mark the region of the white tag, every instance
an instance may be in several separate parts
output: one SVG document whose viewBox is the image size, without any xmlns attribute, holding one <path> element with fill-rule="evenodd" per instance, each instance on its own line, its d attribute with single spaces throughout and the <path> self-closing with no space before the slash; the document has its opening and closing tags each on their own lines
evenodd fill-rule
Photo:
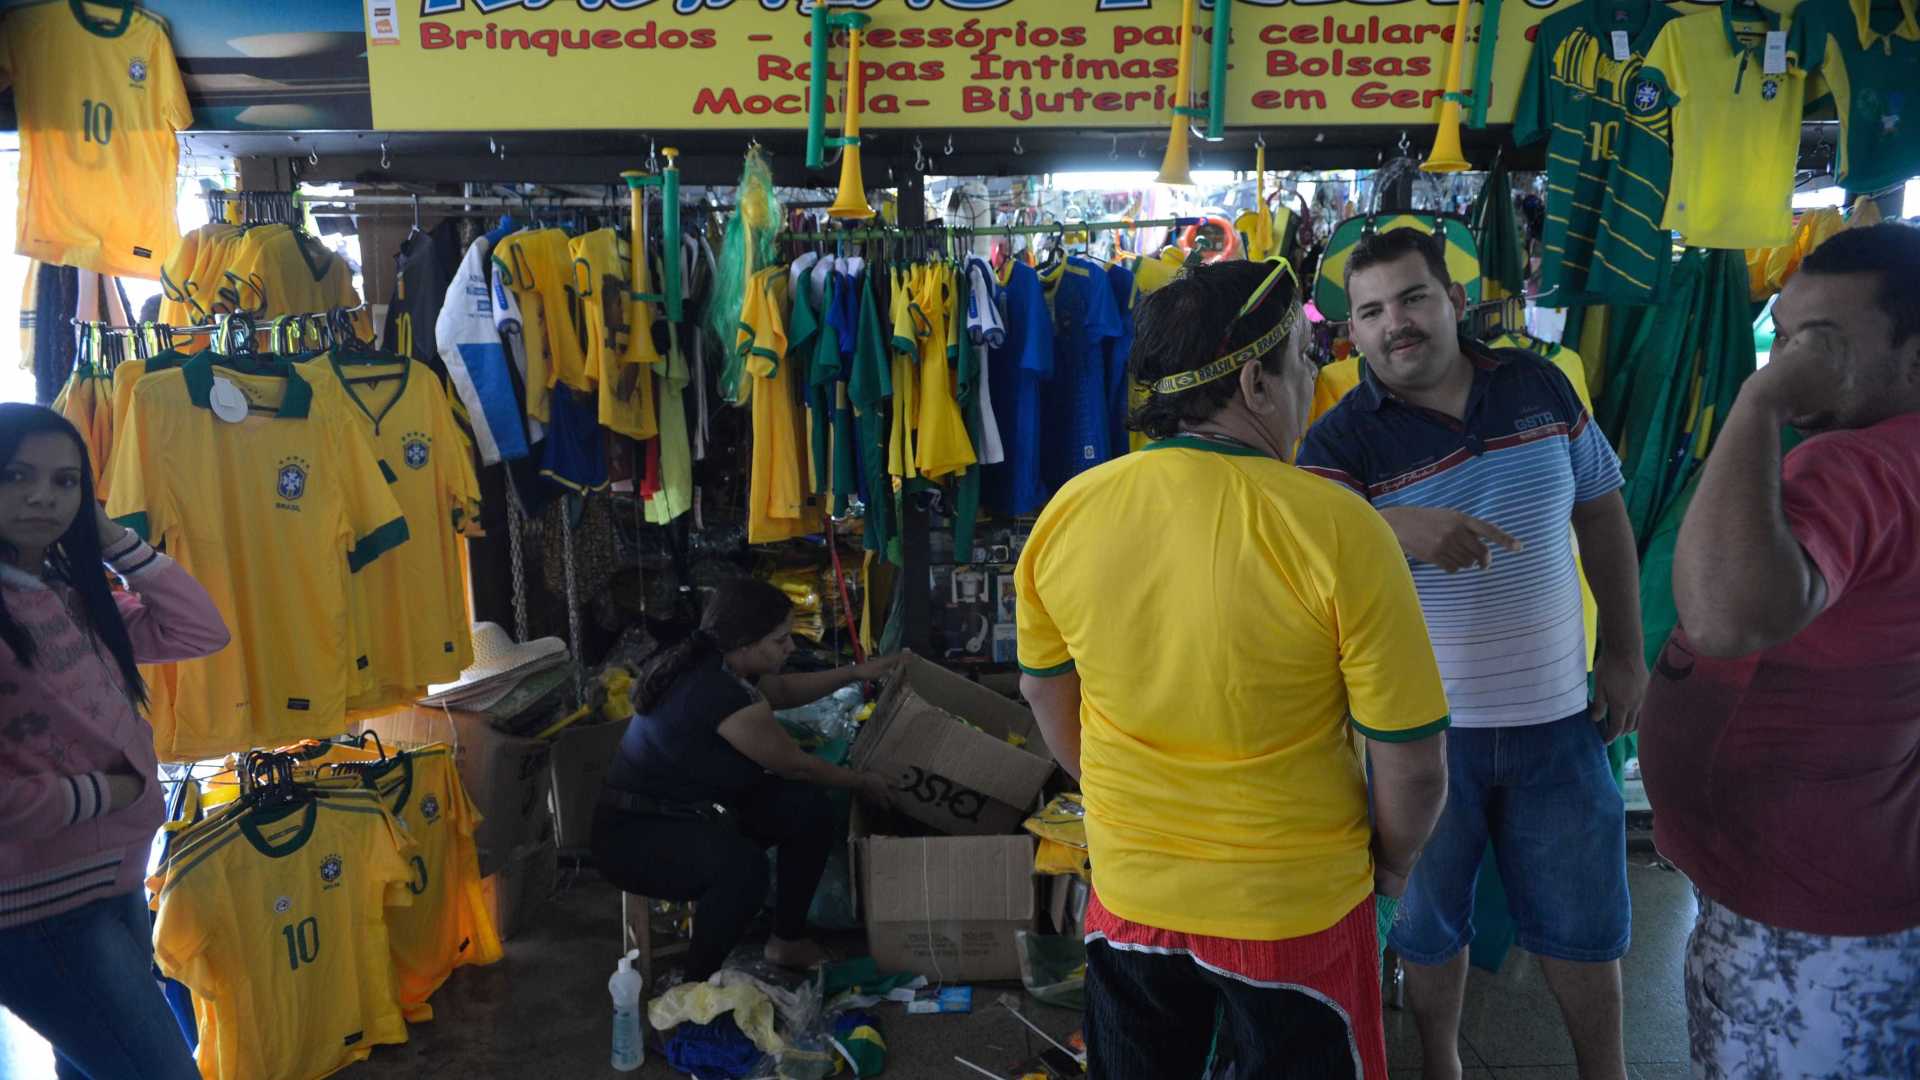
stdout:
<svg viewBox="0 0 1920 1080">
<path fill-rule="evenodd" d="M 365 7 L 366 11 L 367 37 L 370 44 L 378 45 L 399 43 L 401 39 L 399 25 L 398 4 L 393 0 L 366 0 Z"/>
<path fill-rule="evenodd" d="M 1786 49 L 1786 31 L 1768 31 L 1766 36 L 1763 63 L 1763 74 L 1775 75 L 1787 72 Z"/>
<path fill-rule="evenodd" d="M 1628 32 L 1624 30 L 1613 30 L 1610 35 L 1614 60 L 1623 62 L 1629 60 L 1631 55 L 1630 40 Z"/>
<path fill-rule="evenodd" d="M 244 393 L 235 385 L 225 378 L 216 376 L 210 389 L 209 400 L 212 411 L 217 418 L 228 423 L 240 423 L 249 416 L 249 403 Z"/>
</svg>

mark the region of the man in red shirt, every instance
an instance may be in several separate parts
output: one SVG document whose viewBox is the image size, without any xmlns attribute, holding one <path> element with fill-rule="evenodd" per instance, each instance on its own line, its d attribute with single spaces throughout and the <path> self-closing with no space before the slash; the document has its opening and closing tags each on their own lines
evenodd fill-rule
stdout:
<svg viewBox="0 0 1920 1080">
<path fill-rule="evenodd" d="M 1642 721 L 1642 758 L 1660 850 L 1692 878 L 1701 906 L 1685 969 L 1695 1077 L 1793 1076 L 1908 1077 L 1920 1075 L 1920 287 L 1920 228 L 1887 224 L 1839 234 L 1807 257 L 1776 303 L 1774 360 L 1746 382 L 1713 450 L 1677 542 L 1672 583 L 1681 621 L 1657 665 Z M 1812 436 L 1781 461 L 1781 428 L 1788 424 Z"/>
</svg>

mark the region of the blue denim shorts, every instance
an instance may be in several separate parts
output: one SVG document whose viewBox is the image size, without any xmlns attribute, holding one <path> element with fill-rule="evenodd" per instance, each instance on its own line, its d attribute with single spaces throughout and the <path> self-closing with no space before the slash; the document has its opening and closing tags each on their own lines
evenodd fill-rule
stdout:
<svg viewBox="0 0 1920 1080">
<path fill-rule="evenodd" d="M 1453 728 L 1448 733 L 1449 792 L 1439 823 L 1415 867 L 1389 943 L 1405 960 L 1428 967 L 1446 963 L 1472 942 L 1476 879 L 1490 840 L 1522 949 L 1538 955 L 1576 962 L 1606 962 L 1622 957 L 1631 942 L 1631 908 L 1626 877 L 1624 808 L 1598 728 L 1585 714 L 1531 727 Z"/>
</svg>

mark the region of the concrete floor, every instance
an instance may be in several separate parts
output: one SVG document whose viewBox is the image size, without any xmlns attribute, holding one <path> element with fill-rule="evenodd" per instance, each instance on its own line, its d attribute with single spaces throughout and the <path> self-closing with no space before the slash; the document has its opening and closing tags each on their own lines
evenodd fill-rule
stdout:
<svg viewBox="0 0 1920 1080">
<path fill-rule="evenodd" d="M 606 981 L 618 949 L 618 895 L 589 872 L 563 886 L 537 927 L 509 944 L 505 960 L 491 967 L 463 969 L 433 1000 L 436 1020 L 413 1028 L 411 1043 L 378 1049 L 369 1061 L 335 1075 L 345 1080 L 400 1080 L 618 1076 L 607 1067 L 608 1042 Z M 1634 948 L 1625 963 L 1627 1053 L 1634 1080 L 1683 1080 L 1689 1074 L 1680 960 L 1695 908 L 1685 878 L 1636 854 L 1630 874 L 1634 911 Z M 1574 1080 L 1573 1052 L 1537 964 L 1516 950 L 1499 975 L 1473 971 L 1463 1024 L 1461 1054 L 1471 1080 Z M 957 1054 L 998 1072 L 1037 1056 L 1046 1046 L 993 1003 L 1008 988 L 978 987 L 974 1014 L 907 1017 L 898 1006 L 879 1006 L 890 1054 L 887 1075 L 915 1080 L 977 1076 L 952 1061 Z M 52 1073 L 45 1045 L 0 1011 L 0 1076 L 10 1080 L 50 1080 Z M 1419 1077 L 1419 1043 L 1410 1015 L 1389 1010 L 1386 1030 L 1393 1080 Z M 1078 1027 L 1078 1013 L 1042 1007 L 1022 996 L 1022 1011 L 1056 1036 Z M 631 1077 L 651 1080 L 680 1076 L 653 1059 Z"/>
</svg>

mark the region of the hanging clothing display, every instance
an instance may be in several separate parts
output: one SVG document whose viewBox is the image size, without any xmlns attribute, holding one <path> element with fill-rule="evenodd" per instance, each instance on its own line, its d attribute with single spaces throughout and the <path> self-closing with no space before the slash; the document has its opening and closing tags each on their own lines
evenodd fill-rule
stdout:
<svg viewBox="0 0 1920 1080">
<path fill-rule="evenodd" d="M 203 1076 L 215 1080 L 309 1080 L 365 1059 L 375 1046 L 403 1043 L 408 1037 L 391 960 L 389 910 L 412 904 L 414 842 L 372 791 L 305 794 L 283 804 L 247 798 L 174 839 L 172 854 L 155 881 L 154 959 L 161 973 L 188 987 L 194 998 L 200 1038 L 196 1054 Z"/>
<path fill-rule="evenodd" d="M 1647 303 L 1658 297 L 1671 261 L 1671 238 L 1660 221 L 1664 209 L 1669 135 L 1668 104 L 1640 77 L 1644 61 L 1665 27 L 1677 17 L 1666 5 L 1649 0 L 1584 0 L 1541 21 L 1514 118 L 1514 139 L 1520 146 L 1547 140 L 1547 216 L 1541 268 L 1541 289 L 1565 303 L 1583 299 L 1622 303 Z M 1638 129 L 1634 154 L 1620 153 L 1623 131 Z"/>
<path fill-rule="evenodd" d="M 435 323 L 435 343 L 455 394 L 462 403 L 482 465 L 522 459 L 529 454 L 522 373 L 514 370 L 495 314 L 490 262 L 491 243 L 482 235 L 469 246 L 448 288 Z"/>
<path fill-rule="evenodd" d="M 1870 0 L 1810 0 L 1795 9 L 1794 18 L 1807 22 L 1808 67 L 1818 69 L 1809 100 L 1831 93 L 1842 130 L 1835 178 L 1854 191 L 1879 191 L 1920 174 L 1920 0 L 1895 0 L 1897 7 L 1876 9 Z"/>
<path fill-rule="evenodd" d="M 453 749 L 442 742 L 387 755 L 352 745 L 310 741 L 281 749 L 299 762 L 296 778 L 317 792 L 364 796 L 369 789 L 404 830 L 414 847 L 407 860 L 411 872 L 406 886 L 413 903 L 386 911 L 392 965 L 398 980 L 398 1000 L 409 1024 L 433 1019 L 429 999 L 458 967 L 490 964 L 502 957 L 500 942 L 482 892 L 475 836 L 480 817 L 455 767 Z M 238 770 L 228 769 L 191 786 L 203 812 L 216 813 L 242 796 Z M 176 836 L 173 844 L 194 843 L 196 827 Z"/>
<path fill-rule="evenodd" d="M 1663 152 L 1655 125 L 1630 124 L 1622 129 L 1622 160 L 1651 163 L 1670 159 L 1671 182 L 1661 223 L 1692 247 L 1749 249 L 1786 243 L 1792 226 L 1791 200 L 1809 75 L 1817 68 L 1825 50 L 1813 41 L 1815 21 L 1795 20 L 1790 27 L 1778 13 L 1764 7 L 1730 1 L 1713 10 L 1686 15 L 1665 25 L 1649 50 L 1639 76 L 1627 88 L 1633 114 L 1655 113 L 1663 107 L 1673 111 L 1670 151 Z"/>
<path fill-rule="evenodd" d="M 75 267 L 103 274 L 155 279 L 181 240 L 176 222 L 177 132 L 192 125 L 192 116 L 165 21 L 128 2 L 116 10 L 77 3 L 24 4 L 9 11 L 0 23 L 0 81 L 14 84 L 21 142 L 15 252 L 45 263 Z"/>
<path fill-rule="evenodd" d="M 1044 286 L 1034 268 L 1019 260 L 1009 260 L 1002 272 L 1001 283 L 1005 300 L 1005 337 L 1002 345 L 989 351 L 989 380 L 1004 396 L 996 395 L 1005 455 L 1005 464 L 987 470 L 984 476 L 987 502 L 997 509 L 1017 517 L 1037 513 L 1047 497 L 1041 474 L 1042 387 L 1055 371 L 1055 334 Z"/>
<path fill-rule="evenodd" d="M 437 339 L 439 318 L 461 259 L 457 225 L 450 219 L 442 221 L 429 231 L 415 227 L 394 255 L 394 292 L 388 304 L 380 341 L 386 351 L 425 364 L 446 389 L 449 377 Z M 462 418 L 463 430 L 469 426 Z"/>
<path fill-rule="evenodd" d="M 1108 420 L 1111 389 L 1117 380 L 1110 370 L 1114 358 L 1108 344 L 1126 333 L 1104 265 L 1084 256 L 1067 257 L 1051 278 L 1055 338 L 1053 371 L 1043 394 L 1045 431 L 1042 441 L 1042 478 L 1050 490 L 1057 490 L 1076 475 L 1115 457 Z"/>
<path fill-rule="evenodd" d="M 334 381 L 350 405 L 349 415 L 366 436 L 409 526 L 409 541 L 352 575 L 356 654 L 368 662 L 359 671 L 362 689 L 348 700 L 349 709 L 373 709 L 418 698 L 429 684 L 452 682 L 472 663 L 473 651 L 460 546 L 461 536 L 479 514 L 478 484 L 465 443 L 437 378 L 425 364 L 381 354 L 357 355 L 339 349 L 296 367 L 309 382 Z"/>
<path fill-rule="evenodd" d="M 215 223 L 190 232 L 160 273 L 163 292 L 159 322 L 174 326 L 202 325 L 223 314 L 245 313 L 259 320 L 333 310 L 351 311 L 356 332 L 363 340 L 373 340 L 373 324 L 353 283 L 352 268 L 317 239 L 285 223 L 238 225 Z M 183 351 L 195 351 L 206 343 L 199 342 L 183 346 Z"/>
</svg>

